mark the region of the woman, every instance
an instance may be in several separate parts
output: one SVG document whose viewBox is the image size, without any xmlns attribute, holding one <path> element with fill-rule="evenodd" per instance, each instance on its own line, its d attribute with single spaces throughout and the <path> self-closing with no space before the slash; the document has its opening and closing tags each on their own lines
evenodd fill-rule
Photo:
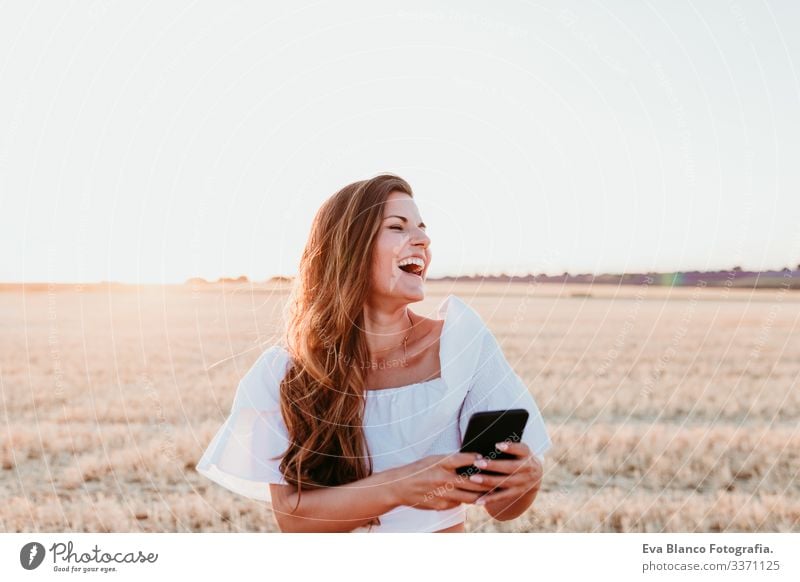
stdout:
<svg viewBox="0 0 800 582">
<path fill-rule="evenodd" d="M 532 504 L 541 483 L 543 454 L 551 444 L 536 403 L 504 357 L 498 343 L 477 313 L 452 294 L 439 306 L 438 319 L 428 319 L 410 310 L 407 305 L 424 300 L 424 283 L 431 261 L 430 242 L 408 183 L 396 175 L 386 174 L 348 185 L 327 200 L 316 215 L 302 258 L 289 309 L 285 346 L 268 347 L 240 382 L 231 412 L 196 467 L 200 473 L 239 494 L 270 502 L 280 531 L 307 532 L 384 531 L 463 532 L 467 504 L 481 505 L 498 521 L 516 518 Z M 480 459 L 478 454 L 458 452 L 472 412 L 525 407 L 530 415 L 521 442 L 507 444 L 513 460 Z M 503 475 L 458 476 L 455 468 L 472 464 Z"/>
</svg>

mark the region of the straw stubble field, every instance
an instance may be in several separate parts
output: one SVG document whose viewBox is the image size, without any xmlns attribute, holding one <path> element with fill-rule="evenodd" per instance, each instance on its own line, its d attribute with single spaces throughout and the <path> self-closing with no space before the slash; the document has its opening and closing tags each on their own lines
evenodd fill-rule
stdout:
<svg viewBox="0 0 800 582">
<path fill-rule="evenodd" d="M 509 362 L 528 385 L 541 408 L 554 444 L 546 459 L 543 485 L 535 504 L 524 516 L 509 522 L 493 522 L 481 508 L 469 507 L 469 531 L 565 531 L 596 532 L 641 531 L 800 531 L 800 390 L 799 294 L 781 289 L 753 291 L 737 289 L 534 285 L 429 283 L 426 301 L 411 308 L 430 317 L 447 293 L 455 293 L 478 310 L 500 341 Z M 195 464 L 229 410 L 238 380 L 263 349 L 278 339 L 286 289 L 264 287 L 44 287 L 37 289 L 6 288 L 0 291 L 0 384 L 3 415 L 0 442 L 0 531 L 277 531 L 269 507 L 229 492 L 194 472 Z"/>
</svg>

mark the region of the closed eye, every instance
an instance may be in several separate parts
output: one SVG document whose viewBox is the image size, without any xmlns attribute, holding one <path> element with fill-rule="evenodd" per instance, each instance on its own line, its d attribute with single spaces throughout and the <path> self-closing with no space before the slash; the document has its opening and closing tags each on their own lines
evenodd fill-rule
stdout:
<svg viewBox="0 0 800 582">
<path fill-rule="evenodd" d="M 402 226 L 396 225 L 388 227 L 391 229 L 398 229 L 402 230 Z"/>
</svg>

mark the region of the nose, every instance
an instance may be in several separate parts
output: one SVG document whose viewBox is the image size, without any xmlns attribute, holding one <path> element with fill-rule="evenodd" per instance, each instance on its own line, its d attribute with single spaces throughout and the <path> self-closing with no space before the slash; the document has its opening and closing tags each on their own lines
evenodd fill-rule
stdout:
<svg viewBox="0 0 800 582">
<path fill-rule="evenodd" d="M 430 245 L 431 239 L 423 229 L 418 227 L 415 229 L 415 233 L 412 238 L 413 242 L 412 244 L 419 246 L 420 245 L 426 248 Z"/>
</svg>

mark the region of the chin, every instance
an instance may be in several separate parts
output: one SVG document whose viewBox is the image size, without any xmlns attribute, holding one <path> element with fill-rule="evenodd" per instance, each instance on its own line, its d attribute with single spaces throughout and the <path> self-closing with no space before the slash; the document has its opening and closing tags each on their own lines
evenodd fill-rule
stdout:
<svg viewBox="0 0 800 582">
<path fill-rule="evenodd" d="M 398 269 L 399 273 L 394 272 L 390 275 L 386 289 L 386 294 L 398 297 L 402 297 L 410 302 L 420 301 L 425 299 L 425 271 L 417 282 L 407 278 L 407 275 L 399 274 L 403 272 Z"/>
<path fill-rule="evenodd" d="M 425 293 L 424 284 L 416 290 L 410 291 L 406 297 L 413 297 L 414 300 L 423 300 L 425 297 Z"/>
<path fill-rule="evenodd" d="M 410 303 L 421 301 L 425 299 L 425 292 L 424 287 L 421 286 L 416 289 L 406 289 L 397 287 L 389 292 L 389 294 L 402 299 Z"/>
</svg>

